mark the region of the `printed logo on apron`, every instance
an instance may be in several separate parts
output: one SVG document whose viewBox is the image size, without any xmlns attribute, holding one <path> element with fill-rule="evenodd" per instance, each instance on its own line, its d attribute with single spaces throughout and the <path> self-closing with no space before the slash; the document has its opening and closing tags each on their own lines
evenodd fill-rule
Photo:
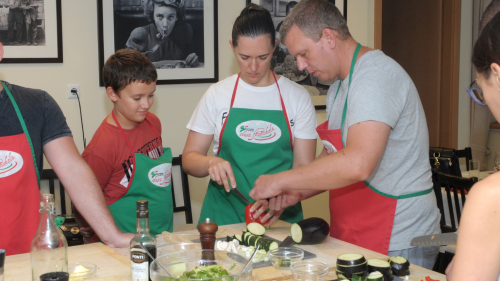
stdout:
<svg viewBox="0 0 500 281">
<path fill-rule="evenodd" d="M 336 152 L 337 152 L 337 150 L 333 144 L 326 140 L 322 140 L 322 143 L 327 151 L 328 155 L 329 154 Z"/>
<path fill-rule="evenodd" d="M 240 123 L 236 128 L 236 133 L 238 137 L 247 142 L 259 144 L 263 144 L 272 143 L 278 140 L 281 136 L 281 132 L 280 128 L 276 125 L 272 123 L 264 121 L 256 120 L 251 120 Z"/>
<path fill-rule="evenodd" d="M 23 168 L 24 161 L 21 155 L 15 152 L 11 151 L 0 150 L 0 178 L 3 178 L 12 175 L 21 170 L 22 166 Z"/>
<path fill-rule="evenodd" d="M 164 163 L 162 164 L 154 167 L 149 171 L 148 176 L 149 180 L 155 185 L 161 187 L 168 187 L 171 181 L 171 176 L 172 164 L 170 163 Z"/>
</svg>

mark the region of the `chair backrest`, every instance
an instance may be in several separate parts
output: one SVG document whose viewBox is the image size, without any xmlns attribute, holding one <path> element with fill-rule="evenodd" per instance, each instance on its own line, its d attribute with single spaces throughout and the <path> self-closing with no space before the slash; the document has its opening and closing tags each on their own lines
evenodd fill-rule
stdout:
<svg viewBox="0 0 500 281">
<path fill-rule="evenodd" d="M 438 207 L 441 213 L 441 219 L 440 224 L 442 232 L 454 232 L 457 230 L 461 216 L 461 211 L 466 199 L 466 192 L 470 190 L 474 184 L 478 182 L 478 177 L 467 178 L 459 177 L 447 174 L 433 169 L 433 175 L 432 175 L 435 193 Z M 450 221 L 451 225 L 447 225 L 445 219 L 446 211 L 449 211 Z M 448 207 L 445 212 L 445 208 L 443 198 L 443 193 L 445 194 Z"/>
<path fill-rule="evenodd" d="M 472 158 L 471 148 L 467 147 L 462 150 L 456 150 L 451 148 L 437 147 L 429 147 L 429 157 L 430 163 L 432 168 L 437 167 L 441 172 L 452 175 L 460 177 L 462 176 L 459 162 L 459 158 L 465 158 L 466 166 L 467 170 L 469 170 L 469 162 Z"/>
<path fill-rule="evenodd" d="M 55 187 L 56 179 L 58 179 L 57 175 L 53 169 L 44 169 L 41 176 L 41 180 L 48 180 L 49 182 L 49 192 L 55 196 Z M 60 198 L 61 214 L 66 214 L 66 200 L 65 191 L 64 187 L 60 181 L 58 181 L 59 183 Z"/>
<path fill-rule="evenodd" d="M 177 157 L 173 157 L 172 166 L 180 166 L 180 173 L 182 186 L 182 190 L 184 205 L 182 206 L 177 206 L 176 201 L 175 195 L 174 180 L 172 180 L 172 193 L 174 208 L 174 212 L 185 212 L 186 224 L 192 224 L 193 220 L 191 204 L 190 196 L 188 179 L 188 175 L 184 171 L 182 167 L 182 154 Z"/>
</svg>

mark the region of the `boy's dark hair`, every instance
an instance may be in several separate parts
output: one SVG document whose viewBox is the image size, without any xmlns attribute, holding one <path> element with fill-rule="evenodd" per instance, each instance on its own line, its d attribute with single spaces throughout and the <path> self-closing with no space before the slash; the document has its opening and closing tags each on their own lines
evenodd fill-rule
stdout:
<svg viewBox="0 0 500 281">
<path fill-rule="evenodd" d="M 139 51 L 131 49 L 123 49 L 118 51 L 109 57 L 104 66 L 102 76 L 105 88 L 110 87 L 117 93 L 131 83 L 137 81 L 143 83 L 149 84 L 157 81 L 157 73 L 156 68 L 148 58 Z"/>
<path fill-rule="evenodd" d="M 239 36 L 243 36 L 253 38 L 255 38 L 261 35 L 268 35 L 271 41 L 271 44 L 274 48 L 275 42 L 275 30 L 273 22 L 269 11 L 262 7 L 252 3 L 250 3 L 245 7 L 237 18 L 233 26 L 232 35 L 232 43 L 235 48 L 238 44 L 238 40 Z"/>
</svg>

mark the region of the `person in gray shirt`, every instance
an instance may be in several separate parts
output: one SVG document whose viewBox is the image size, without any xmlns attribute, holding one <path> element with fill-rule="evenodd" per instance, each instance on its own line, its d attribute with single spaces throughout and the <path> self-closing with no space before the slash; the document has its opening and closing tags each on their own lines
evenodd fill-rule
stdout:
<svg viewBox="0 0 500 281">
<path fill-rule="evenodd" d="M 43 154 L 58 176 L 76 207 L 81 210 L 85 218 L 100 236 L 103 241 L 112 247 L 128 247 L 133 234 L 122 232 L 117 228 L 106 204 L 98 182 L 93 172 L 80 155 L 73 140 L 72 135 L 62 111 L 52 97 L 44 91 L 36 89 L 31 89 L 11 84 L 5 81 L 0 81 L 0 184 L 2 195 L 0 199 L 0 225 L 6 229 L 16 229 L 16 231 L 0 231 L 0 248 L 7 250 L 7 255 L 26 253 L 30 251 L 30 245 L 38 226 L 40 218 L 39 208 L 40 204 L 39 177 L 43 170 Z M 3 57 L 3 46 L 0 42 L 0 61 Z"/>
<path fill-rule="evenodd" d="M 282 194 L 286 198 L 279 204 L 270 204 L 270 209 L 278 209 L 330 189 L 330 232 L 331 236 L 386 255 L 402 255 L 412 263 L 427 268 L 432 268 L 438 253 L 438 247 L 410 247 L 412 237 L 440 233 L 439 222 L 440 216 L 432 186 L 431 173 L 428 157 L 429 141 L 425 115 L 416 88 L 411 79 L 399 64 L 381 52 L 361 45 L 350 35 L 346 22 L 338 9 L 326 0 L 301 0 L 285 19 L 280 30 L 280 37 L 292 55 L 297 58 L 297 64 L 300 70 L 306 69 L 312 76 L 327 80 L 339 79 L 330 86 L 327 98 L 327 122 L 317 127 L 317 131 L 325 147 L 318 158 L 307 166 L 273 175 L 265 175 L 258 178 L 250 195 L 257 200 Z"/>
</svg>

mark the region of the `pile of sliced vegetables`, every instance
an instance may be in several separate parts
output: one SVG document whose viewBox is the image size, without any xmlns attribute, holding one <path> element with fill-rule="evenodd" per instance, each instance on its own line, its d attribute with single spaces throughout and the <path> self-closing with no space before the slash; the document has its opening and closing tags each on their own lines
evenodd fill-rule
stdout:
<svg viewBox="0 0 500 281">
<path fill-rule="evenodd" d="M 240 254 L 250 258 L 258 244 L 260 245 L 259 250 L 252 260 L 253 263 L 265 261 L 269 261 L 269 258 L 267 254 L 268 251 L 279 247 L 278 242 L 263 237 L 266 228 L 259 223 L 253 222 L 247 225 L 247 229 L 241 234 L 236 234 L 233 236 L 227 236 L 226 241 L 218 241 L 216 245 L 216 249 L 219 250 L 232 252 Z"/>
<path fill-rule="evenodd" d="M 362 254 L 342 254 L 337 257 L 337 267 L 336 271 L 339 279 L 339 281 L 344 281 L 348 280 L 355 281 L 393 281 L 393 275 L 400 276 L 405 276 L 410 274 L 409 267 L 409 262 L 403 256 L 396 256 L 392 257 L 387 261 L 379 259 L 372 259 L 366 260 Z"/>
<path fill-rule="evenodd" d="M 228 271 L 221 266 L 219 265 L 212 265 L 208 266 L 200 266 L 190 271 L 187 271 L 178 277 L 180 278 L 193 279 L 218 278 L 229 275 Z"/>
</svg>

